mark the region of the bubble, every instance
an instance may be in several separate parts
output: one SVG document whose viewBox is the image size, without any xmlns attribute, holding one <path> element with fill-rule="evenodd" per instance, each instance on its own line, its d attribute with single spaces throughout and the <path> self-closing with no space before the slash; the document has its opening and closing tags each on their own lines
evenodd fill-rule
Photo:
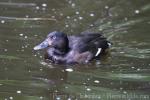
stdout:
<svg viewBox="0 0 150 100">
<path fill-rule="evenodd" d="M 38 6 L 36 6 L 36 9 L 39 10 L 41 8 Z"/>
<path fill-rule="evenodd" d="M 20 47 L 23 49 L 24 49 L 24 46 Z"/>
<path fill-rule="evenodd" d="M 127 94 L 127 92 L 125 91 L 122 92 L 125 94 Z"/>
<path fill-rule="evenodd" d="M 89 88 L 85 89 L 88 91 L 91 91 L 91 89 Z"/>
<path fill-rule="evenodd" d="M 74 19 L 75 23 L 77 20 L 78 19 Z"/>
<path fill-rule="evenodd" d="M 69 87 L 65 86 L 66 89 Z"/>
<path fill-rule="evenodd" d="M 126 21 L 129 19 L 126 17 L 123 19 Z"/>
<path fill-rule="evenodd" d="M 131 67 L 133 69 L 136 67 Z"/>
<path fill-rule="evenodd" d="M 40 99 L 43 99 L 42 95 L 41 97 L 40 95 Z"/>
<path fill-rule="evenodd" d="M 91 24 L 89 25 L 92 27 L 95 25 Z"/>
<path fill-rule="evenodd" d="M 120 86 L 120 90 L 123 90 L 122 86 L 121 88 Z"/>
<path fill-rule="evenodd" d="M 27 36 L 23 37 L 26 39 L 29 37 Z"/>
<path fill-rule="evenodd" d="M 78 16 L 79 12 L 78 11 L 75 12 Z"/>
<path fill-rule="evenodd" d="M 65 71 L 69 72 L 73 72 L 73 69 L 71 68 L 67 68 L 69 69 L 65 69 Z"/>
<path fill-rule="evenodd" d="M 140 11 L 139 10 L 135 10 L 135 13 L 138 14 L 139 14 Z"/>
<path fill-rule="evenodd" d="M 142 69 L 138 68 L 137 71 L 140 71 Z"/>
<path fill-rule="evenodd" d="M 63 16 L 63 13 L 60 13 L 60 16 Z"/>
<path fill-rule="evenodd" d="M 42 56 L 39 57 L 42 58 Z"/>
<path fill-rule="evenodd" d="M 65 17 L 68 19 L 70 19 L 70 16 Z"/>
<path fill-rule="evenodd" d="M 38 55 L 35 54 L 34 56 L 36 57 Z"/>
<path fill-rule="evenodd" d="M 106 9 L 108 9 L 110 7 L 106 5 L 105 8 Z"/>
<path fill-rule="evenodd" d="M 84 18 L 80 16 L 79 19 L 82 20 Z"/>
<path fill-rule="evenodd" d="M 82 83 L 85 85 L 86 85 L 86 83 Z"/>
<path fill-rule="evenodd" d="M 45 9 L 47 8 L 42 8 L 43 11 L 47 10 Z"/>
<path fill-rule="evenodd" d="M 10 100 L 13 100 L 13 97 L 9 97 Z"/>
<path fill-rule="evenodd" d="M 60 97 L 56 97 L 56 100 L 61 100 L 61 98 Z"/>
<path fill-rule="evenodd" d="M 22 92 L 19 90 L 16 92 L 19 94 Z"/>
<path fill-rule="evenodd" d="M 5 22 L 5 20 L 1 20 L 1 23 L 4 24 Z"/>
<path fill-rule="evenodd" d="M 94 83 L 100 83 L 100 81 L 99 80 L 95 80 Z"/>
<path fill-rule="evenodd" d="M 57 9 L 53 8 L 52 11 L 55 11 Z"/>
<path fill-rule="evenodd" d="M 28 48 L 28 45 L 25 45 L 25 48 Z"/>
<path fill-rule="evenodd" d="M 73 1 L 68 1 L 69 4 L 73 3 L 71 2 Z"/>
<path fill-rule="evenodd" d="M 91 17 L 95 16 L 92 12 L 90 15 Z"/>
<path fill-rule="evenodd" d="M 66 26 L 65 24 L 65 27 L 69 27 L 68 23 Z"/>
<path fill-rule="evenodd" d="M 55 18 L 55 16 L 51 16 L 51 18 Z"/>
<path fill-rule="evenodd" d="M 25 35 L 21 33 L 22 34 L 18 34 L 21 36 Z"/>
<path fill-rule="evenodd" d="M 33 36 L 37 37 L 39 35 L 36 34 Z"/>
<path fill-rule="evenodd" d="M 71 100 L 71 98 L 66 99 L 69 100 Z"/>
<path fill-rule="evenodd" d="M 74 7 L 75 7 L 75 3 L 72 3 L 71 6 Z"/>
<path fill-rule="evenodd" d="M 104 30 L 101 28 L 97 30 L 102 31 Z"/>
<path fill-rule="evenodd" d="M 100 95 L 99 97 L 98 95 L 98 99 L 101 99 Z"/>
<path fill-rule="evenodd" d="M 27 18 L 29 18 L 29 15 L 24 16 Z"/>
<path fill-rule="evenodd" d="M 43 79 L 47 81 L 49 79 Z"/>
<path fill-rule="evenodd" d="M 7 50 L 9 49 L 4 49 L 5 52 L 9 51 Z"/>
<path fill-rule="evenodd" d="M 122 51 L 120 53 L 122 54 L 126 53 Z"/>
<path fill-rule="evenodd" d="M 47 7 L 47 4 L 45 3 L 42 4 L 43 7 Z"/>
</svg>

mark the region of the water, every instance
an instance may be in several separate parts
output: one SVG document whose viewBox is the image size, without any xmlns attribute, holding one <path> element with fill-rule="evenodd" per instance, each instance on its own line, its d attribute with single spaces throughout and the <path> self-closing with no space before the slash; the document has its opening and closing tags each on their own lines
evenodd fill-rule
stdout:
<svg viewBox="0 0 150 100">
<path fill-rule="evenodd" d="M 24 0 L 1 0 L 0 3 L 0 71 L 0 100 L 76 100 L 96 100 L 100 99 L 105 100 L 150 100 L 150 73 L 150 39 L 150 1 L 146 0 L 142 1 L 138 0 L 130 1 L 132 0 L 122 0 L 118 1 L 114 0 L 73 0 L 32 0 L 28 1 Z M 34 52 L 32 48 L 38 43 L 43 40 L 48 33 L 55 30 L 63 31 L 69 34 L 77 34 L 83 32 L 103 32 L 108 39 L 114 43 L 110 51 L 110 54 L 105 56 L 99 61 L 94 61 L 86 65 L 74 65 L 72 66 L 48 64 L 44 62 L 42 57 L 44 51 Z"/>
</svg>

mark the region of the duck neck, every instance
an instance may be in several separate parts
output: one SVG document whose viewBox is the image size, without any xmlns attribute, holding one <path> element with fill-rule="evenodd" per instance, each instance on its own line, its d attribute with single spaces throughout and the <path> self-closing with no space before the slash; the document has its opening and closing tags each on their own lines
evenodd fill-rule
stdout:
<svg viewBox="0 0 150 100">
<path fill-rule="evenodd" d="M 64 55 L 69 52 L 69 41 L 67 36 L 66 36 L 62 39 L 60 39 L 62 40 L 53 47 L 56 49 L 56 53 L 59 55 Z"/>
<path fill-rule="evenodd" d="M 64 54 L 68 53 L 69 49 L 69 47 L 66 47 L 64 48 L 55 48 L 54 53 L 57 55 L 66 55 Z"/>
</svg>

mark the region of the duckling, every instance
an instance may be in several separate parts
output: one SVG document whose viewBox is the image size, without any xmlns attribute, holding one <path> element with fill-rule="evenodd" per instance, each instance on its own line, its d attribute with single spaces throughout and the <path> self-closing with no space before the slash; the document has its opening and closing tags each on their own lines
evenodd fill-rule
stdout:
<svg viewBox="0 0 150 100">
<path fill-rule="evenodd" d="M 67 36 L 65 33 L 61 32 L 56 31 L 49 33 L 44 41 L 38 45 L 34 47 L 34 50 L 47 49 L 45 55 L 44 59 L 48 59 L 54 62 L 55 63 L 64 63 L 68 64 L 73 63 L 87 63 L 92 60 L 96 58 L 99 58 L 101 54 L 104 54 L 107 48 L 108 49 L 110 47 L 111 43 L 103 36 L 99 33 L 91 33 L 75 35 Z"/>
</svg>

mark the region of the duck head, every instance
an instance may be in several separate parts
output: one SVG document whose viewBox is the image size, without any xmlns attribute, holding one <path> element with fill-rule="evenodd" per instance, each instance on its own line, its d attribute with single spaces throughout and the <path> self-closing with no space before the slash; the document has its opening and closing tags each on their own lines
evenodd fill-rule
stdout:
<svg viewBox="0 0 150 100">
<path fill-rule="evenodd" d="M 53 48 L 54 48 L 62 52 L 67 52 L 69 48 L 69 41 L 67 35 L 61 32 L 54 31 L 54 32 L 49 33 L 44 41 L 39 44 L 33 48 L 35 49 L 33 50 L 38 50 L 50 47 Z"/>
</svg>

